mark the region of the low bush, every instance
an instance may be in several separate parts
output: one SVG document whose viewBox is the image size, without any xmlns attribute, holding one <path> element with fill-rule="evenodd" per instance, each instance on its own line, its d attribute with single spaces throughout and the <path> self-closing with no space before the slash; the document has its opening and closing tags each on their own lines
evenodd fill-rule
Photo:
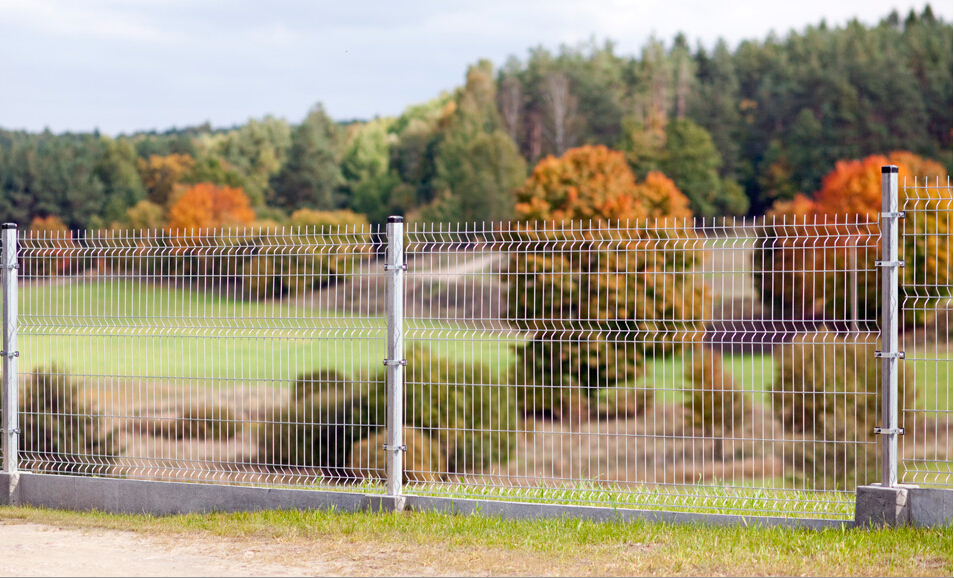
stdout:
<svg viewBox="0 0 954 578">
<path fill-rule="evenodd" d="M 634 376 L 626 371 L 619 370 L 606 360 L 619 355 L 642 359 L 645 347 L 637 343 L 608 342 L 605 335 L 595 331 L 580 335 L 554 331 L 537 334 L 532 340 L 519 346 L 517 362 L 511 371 L 510 382 L 518 384 L 514 389 L 520 414 L 551 418 L 575 417 L 583 420 L 592 418 L 629 417 L 642 414 L 653 406 L 655 399 L 654 391 L 633 389 L 630 384 L 635 381 Z M 600 367 L 591 375 L 589 369 Z"/>
<path fill-rule="evenodd" d="M 438 482 L 446 479 L 447 466 L 446 457 L 439 441 L 416 429 L 407 428 L 404 432 L 404 443 L 407 447 L 404 457 L 404 483 L 423 482 Z M 387 473 L 386 463 L 387 455 L 383 448 L 387 441 L 387 431 L 379 430 L 369 437 L 356 443 L 352 449 L 349 470 L 355 478 L 369 478 L 375 480 L 385 480 Z"/>
<path fill-rule="evenodd" d="M 475 472 L 506 462 L 513 447 L 518 416 L 516 388 L 500 383 L 496 373 L 481 365 L 453 362 L 419 345 L 412 345 L 405 354 L 408 362 L 405 383 L 405 431 L 410 481 L 435 481 L 455 473 Z M 380 373 L 368 382 L 356 382 L 334 371 L 320 370 L 299 377 L 294 384 L 286 407 L 270 416 L 259 432 L 259 461 L 269 467 L 306 467 L 319 469 L 324 476 L 342 481 L 381 477 L 383 472 L 386 417 L 385 373 Z"/>
<path fill-rule="evenodd" d="M 881 399 L 880 390 L 881 360 L 875 358 L 876 343 L 863 341 L 863 336 L 844 336 L 822 327 L 820 331 L 801 335 L 775 349 L 776 371 L 772 397 L 773 408 L 785 431 L 793 434 L 792 455 L 782 457 L 800 469 L 807 483 L 816 489 L 833 490 L 850 490 L 857 486 L 877 481 L 880 449 L 875 443 L 874 427 L 881 425 Z M 899 400 L 899 413 L 915 404 L 913 388 L 899 388 L 900 395 L 906 396 Z M 902 360 L 900 367 L 903 372 L 906 366 Z"/>
<path fill-rule="evenodd" d="M 495 464 L 506 463 L 514 445 L 519 409 L 517 389 L 504 383 L 506 374 L 478 364 L 452 361 L 418 344 L 413 344 L 405 352 L 408 362 L 405 383 L 405 404 L 406 426 L 416 429 L 438 443 L 446 460 L 448 474 L 481 471 Z"/>
<path fill-rule="evenodd" d="M 215 405 L 197 405 L 186 408 L 173 420 L 159 420 L 153 430 L 154 435 L 168 439 L 205 441 L 226 440 L 234 438 L 238 429 L 238 421 L 229 408 Z"/>
<path fill-rule="evenodd" d="M 368 437 L 385 424 L 385 409 L 386 397 L 383 383 L 354 382 L 334 372 L 318 371 L 300 376 L 295 383 L 287 406 L 268 415 L 258 434 L 258 461 L 269 468 L 300 467 L 317 469 L 327 478 L 343 481 L 353 477 L 348 468 L 354 444 Z"/>
<path fill-rule="evenodd" d="M 35 368 L 19 392 L 20 424 L 20 468 L 35 472 L 80 475 L 101 475 L 109 473 L 119 452 L 114 431 L 107 431 L 101 414 L 83 401 L 78 386 L 68 373 L 55 366 Z"/>
<path fill-rule="evenodd" d="M 688 411 L 688 417 L 691 426 L 702 431 L 704 436 L 727 437 L 736 426 L 740 425 L 746 412 L 750 410 L 750 403 L 744 393 L 737 388 L 731 373 L 724 369 L 721 355 L 710 348 L 700 346 L 686 352 L 685 359 L 685 371 L 692 390 L 685 404 Z"/>
<path fill-rule="evenodd" d="M 655 397 L 655 390 L 650 386 L 644 385 L 640 388 L 625 387 L 601 388 L 594 398 L 594 402 L 591 406 L 590 417 L 601 419 L 617 419 L 628 418 L 643 414 L 654 405 Z"/>
</svg>

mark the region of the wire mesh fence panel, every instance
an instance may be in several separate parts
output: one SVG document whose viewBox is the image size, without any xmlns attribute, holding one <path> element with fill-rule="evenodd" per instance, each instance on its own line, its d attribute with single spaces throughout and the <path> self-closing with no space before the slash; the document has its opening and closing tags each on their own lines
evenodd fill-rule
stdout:
<svg viewBox="0 0 954 578">
<path fill-rule="evenodd" d="M 409 492 L 671 510 L 842 518 L 852 517 L 855 485 L 878 480 L 878 448 L 872 432 L 878 417 L 879 366 L 876 362 L 878 282 L 874 266 L 880 235 L 876 220 L 779 217 L 775 220 L 666 221 L 410 226 L 407 235 L 406 478 Z"/>
<path fill-rule="evenodd" d="M 318 229 L 143 231 L 64 233 L 38 231 L 22 233 L 19 243 L 20 376 L 21 469 L 33 472 L 251 484 L 296 484 L 377 487 L 383 473 L 371 442 L 384 427 L 384 381 L 378 369 L 384 352 L 384 273 L 378 265 L 381 234 L 377 227 L 343 226 Z"/>
<path fill-rule="evenodd" d="M 900 284 L 902 335 L 902 348 L 905 353 L 901 385 L 906 395 L 916 401 L 901 411 L 901 425 L 904 429 L 899 472 L 900 481 L 918 485 L 950 487 L 954 481 L 954 398 L 954 345 L 951 298 L 954 287 L 952 251 L 954 247 L 954 204 L 950 180 L 922 178 L 903 182 L 900 204 L 905 217 L 901 222 L 901 257 L 904 262 Z"/>
<path fill-rule="evenodd" d="M 361 226 L 293 230 L 145 231 L 66 233 L 37 231 L 21 234 L 19 248 L 20 468 L 32 472 L 250 484 L 290 484 L 383 491 L 387 456 L 403 444 L 404 480 L 410 493 L 668 510 L 847 519 L 853 516 L 855 486 L 878 481 L 881 366 L 875 355 L 880 336 L 879 221 L 873 216 L 779 215 L 756 219 L 409 225 L 404 237 L 407 266 L 403 290 L 405 379 L 403 440 L 388 444 L 386 379 L 388 288 L 384 228 Z M 902 244 L 902 319 L 907 357 L 901 365 L 904 481 L 949 486 L 951 479 L 951 187 L 905 186 Z"/>
</svg>

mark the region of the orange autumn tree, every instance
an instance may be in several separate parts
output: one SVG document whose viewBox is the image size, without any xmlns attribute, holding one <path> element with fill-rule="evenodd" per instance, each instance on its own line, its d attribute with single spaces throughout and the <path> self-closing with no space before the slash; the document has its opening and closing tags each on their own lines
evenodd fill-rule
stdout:
<svg viewBox="0 0 954 578">
<path fill-rule="evenodd" d="M 250 207 L 249 199 L 241 189 L 214 185 L 209 183 L 199 183 L 184 192 L 168 211 L 167 226 L 169 241 L 173 248 L 170 270 L 185 275 L 205 275 L 221 277 L 237 271 L 244 259 L 237 247 L 245 242 L 233 233 L 236 228 L 250 224 L 256 216 Z M 214 242 L 206 237 L 215 236 Z"/>
<path fill-rule="evenodd" d="M 21 243 L 23 267 L 24 275 L 54 276 L 69 273 L 78 247 L 69 229 L 60 218 L 53 215 L 45 217 L 35 217 L 29 226 L 27 236 Z"/>
<path fill-rule="evenodd" d="M 879 220 L 882 207 L 881 167 L 895 164 L 899 170 L 899 206 L 907 215 L 901 222 L 900 252 L 906 266 L 900 269 L 900 287 L 917 287 L 920 296 L 928 300 L 914 312 L 907 312 L 906 321 L 923 320 L 923 310 L 932 308 L 930 303 L 947 296 L 940 291 L 951 279 L 951 248 L 948 239 L 952 229 L 952 200 L 949 188 L 924 186 L 925 180 L 932 185 L 937 177 L 946 181 L 944 168 L 940 164 L 908 152 L 898 151 L 885 156 L 874 155 L 858 160 L 840 161 L 823 180 L 821 188 L 811 200 L 799 194 L 793 201 L 776 204 L 767 215 L 767 234 L 762 243 L 763 264 L 757 267 L 764 300 L 792 315 L 842 322 L 857 313 L 860 320 L 878 320 L 881 304 L 874 261 L 880 257 Z M 853 285 L 859 286 L 858 304 L 851 303 L 851 293 L 845 289 Z M 852 269 L 857 269 L 857 283 L 849 280 L 846 273 Z M 914 189 L 915 178 L 921 186 Z"/>
<path fill-rule="evenodd" d="M 168 214 L 167 224 L 170 229 L 184 231 L 203 229 L 217 229 L 251 224 L 255 217 L 248 198 L 240 188 L 225 187 L 207 183 L 199 183 L 186 191 L 171 207 Z"/>
<path fill-rule="evenodd" d="M 531 412 L 557 411 L 566 398 L 561 392 L 577 391 L 594 398 L 600 390 L 620 385 L 639 376 L 646 356 L 674 353 L 701 325 L 705 295 L 687 273 L 697 265 L 698 253 L 689 250 L 694 236 L 687 199 L 662 173 L 651 173 L 645 182 L 637 183 L 623 154 L 601 146 L 586 146 L 568 150 L 561 158 L 547 157 L 540 162 L 521 188 L 516 191 L 517 235 L 522 247 L 512 255 L 506 277 L 509 284 L 509 317 L 531 336 L 517 351 L 517 383 L 528 386 L 526 409 Z"/>
</svg>

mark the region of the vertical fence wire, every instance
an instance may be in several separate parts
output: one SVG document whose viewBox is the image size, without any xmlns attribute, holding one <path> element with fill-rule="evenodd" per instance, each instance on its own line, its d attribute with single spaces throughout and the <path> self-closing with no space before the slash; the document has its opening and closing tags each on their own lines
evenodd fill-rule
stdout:
<svg viewBox="0 0 954 578">
<path fill-rule="evenodd" d="M 851 517 L 855 485 L 877 481 L 878 449 L 872 432 L 877 423 L 878 367 L 876 361 L 878 282 L 874 267 L 880 235 L 877 222 L 865 218 L 777 216 L 758 221 L 745 219 L 469 225 L 411 225 L 408 232 L 407 367 L 406 418 L 410 492 L 698 511 Z"/>
<path fill-rule="evenodd" d="M 24 369 L 21 380 L 22 466 L 25 471 L 165 480 L 187 480 L 244 484 L 369 485 L 384 478 L 383 462 L 373 439 L 384 435 L 384 381 L 379 362 L 384 357 L 383 273 L 376 265 L 382 232 L 376 228 L 349 225 L 327 228 L 160 231 L 25 232 L 21 237 L 20 335 Z"/>
<path fill-rule="evenodd" d="M 850 519 L 857 485 L 877 481 L 880 454 L 873 430 L 879 423 L 880 365 L 873 355 L 879 338 L 878 219 L 837 215 L 798 216 L 782 212 L 758 219 L 548 223 L 410 224 L 406 231 L 405 320 L 404 477 L 407 492 L 668 510 Z M 25 471 L 154 479 L 346 487 L 383 492 L 386 475 L 386 307 L 385 236 L 382 227 L 216 231 L 28 232 L 20 236 L 21 449 Z M 902 253 L 911 276 L 902 279 L 905 361 L 902 367 L 903 472 L 904 480 L 950 481 L 950 185 L 905 189 Z M 912 227 L 923 208 L 929 232 Z M 917 201 L 944 190 L 944 201 Z"/>
<path fill-rule="evenodd" d="M 952 294 L 954 290 L 954 259 L 954 200 L 950 178 L 945 181 L 935 178 L 920 177 L 902 182 L 901 209 L 905 215 L 901 223 L 901 256 L 905 263 L 900 284 L 902 342 L 905 358 L 901 363 L 905 370 L 901 375 L 903 395 L 911 402 L 901 410 L 901 425 L 904 429 L 899 474 L 902 483 L 950 488 L 954 480 L 954 350 L 954 320 L 952 316 Z"/>
</svg>

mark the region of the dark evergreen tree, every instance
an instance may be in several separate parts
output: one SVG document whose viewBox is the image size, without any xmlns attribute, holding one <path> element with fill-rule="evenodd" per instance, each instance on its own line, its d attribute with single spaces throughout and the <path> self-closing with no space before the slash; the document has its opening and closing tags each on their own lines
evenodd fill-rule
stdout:
<svg viewBox="0 0 954 578">
<path fill-rule="evenodd" d="M 309 113 L 303 123 L 294 129 L 286 162 L 272 181 L 273 194 L 272 201 L 278 206 L 290 211 L 300 208 L 327 210 L 338 208 L 341 204 L 338 192 L 342 179 L 337 157 L 341 139 L 339 128 L 327 115 L 322 105 L 318 104 Z"/>
</svg>

